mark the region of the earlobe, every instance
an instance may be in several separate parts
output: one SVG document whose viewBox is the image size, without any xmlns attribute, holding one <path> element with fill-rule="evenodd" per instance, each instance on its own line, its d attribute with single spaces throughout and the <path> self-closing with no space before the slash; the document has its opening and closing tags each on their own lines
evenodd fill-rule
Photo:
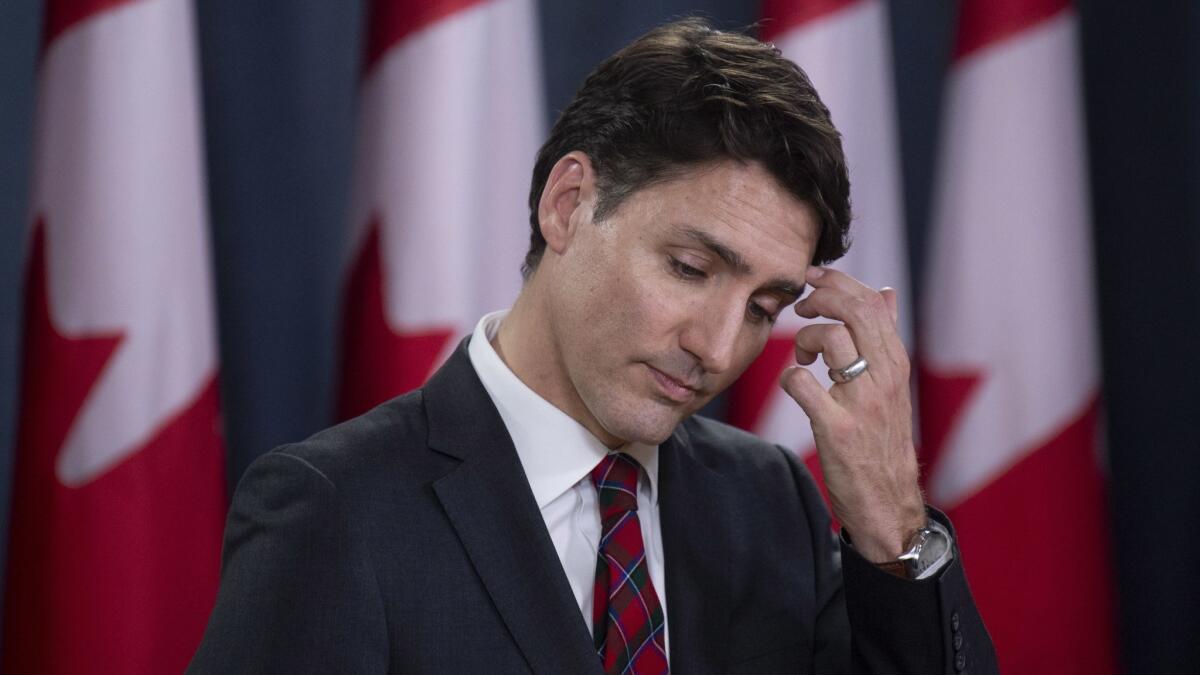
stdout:
<svg viewBox="0 0 1200 675">
<path fill-rule="evenodd" d="M 577 223 L 590 219 L 595 195 L 595 178 L 591 162 L 587 155 L 579 151 L 573 151 L 561 157 L 552 168 L 543 191 L 538 211 L 541 232 L 547 243 L 547 248 L 560 255 L 564 252 L 576 229 Z"/>
</svg>

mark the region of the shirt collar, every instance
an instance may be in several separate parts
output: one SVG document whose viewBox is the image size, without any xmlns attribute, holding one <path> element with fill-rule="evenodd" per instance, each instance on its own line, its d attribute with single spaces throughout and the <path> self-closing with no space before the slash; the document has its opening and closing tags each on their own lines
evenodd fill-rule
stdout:
<svg viewBox="0 0 1200 675">
<path fill-rule="evenodd" d="M 543 508 L 588 475 L 610 450 L 581 424 L 533 391 L 512 372 L 490 344 L 508 311 L 504 310 L 486 315 L 477 323 L 468 346 L 468 355 L 485 389 L 496 406 L 513 442 L 539 508 Z M 617 450 L 627 453 L 640 463 L 648 479 L 652 503 L 657 506 L 658 447 L 637 443 L 630 443 Z"/>
</svg>

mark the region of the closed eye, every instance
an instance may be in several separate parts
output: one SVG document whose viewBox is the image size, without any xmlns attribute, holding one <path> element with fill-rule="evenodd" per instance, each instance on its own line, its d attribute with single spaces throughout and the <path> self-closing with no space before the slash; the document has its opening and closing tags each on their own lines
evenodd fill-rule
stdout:
<svg viewBox="0 0 1200 675">
<path fill-rule="evenodd" d="M 704 271 L 687 264 L 672 256 L 669 256 L 669 261 L 672 268 L 675 273 L 682 278 L 691 280 L 694 279 L 702 279 L 707 276 Z"/>
</svg>

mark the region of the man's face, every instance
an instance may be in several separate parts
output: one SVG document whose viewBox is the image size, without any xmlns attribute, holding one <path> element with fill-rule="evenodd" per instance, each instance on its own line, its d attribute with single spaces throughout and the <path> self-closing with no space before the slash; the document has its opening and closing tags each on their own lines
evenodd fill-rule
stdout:
<svg viewBox="0 0 1200 675">
<path fill-rule="evenodd" d="M 814 212 L 784 189 L 761 165 L 728 161 L 689 171 L 674 180 L 647 187 L 631 195 L 605 221 L 593 222 L 591 204 L 582 203 L 572 214 L 572 233 L 550 280 L 550 327 L 563 370 L 583 407 L 574 413 L 607 444 L 632 441 L 656 444 L 666 439 L 676 426 L 732 383 L 761 351 L 771 331 L 773 319 L 799 296 L 819 230 Z"/>
</svg>

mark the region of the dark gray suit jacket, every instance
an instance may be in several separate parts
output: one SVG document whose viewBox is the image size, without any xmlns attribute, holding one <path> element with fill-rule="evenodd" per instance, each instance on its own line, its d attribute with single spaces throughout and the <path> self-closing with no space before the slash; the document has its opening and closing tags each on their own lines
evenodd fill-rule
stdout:
<svg viewBox="0 0 1200 675">
<path fill-rule="evenodd" d="M 203 641 L 188 671 L 194 673 L 515 673 L 602 675 L 599 660 L 507 431 L 469 361 L 464 343 L 424 387 L 298 444 L 280 447 L 254 461 L 236 489 L 226 527 L 220 592 Z M 709 673 L 996 672 L 994 651 L 957 560 L 930 581 L 907 581 L 880 571 L 832 535 L 829 515 L 810 474 L 789 452 L 723 424 L 697 417 L 686 420 L 661 447 L 659 486 L 672 673 L 679 675 Z"/>
</svg>

